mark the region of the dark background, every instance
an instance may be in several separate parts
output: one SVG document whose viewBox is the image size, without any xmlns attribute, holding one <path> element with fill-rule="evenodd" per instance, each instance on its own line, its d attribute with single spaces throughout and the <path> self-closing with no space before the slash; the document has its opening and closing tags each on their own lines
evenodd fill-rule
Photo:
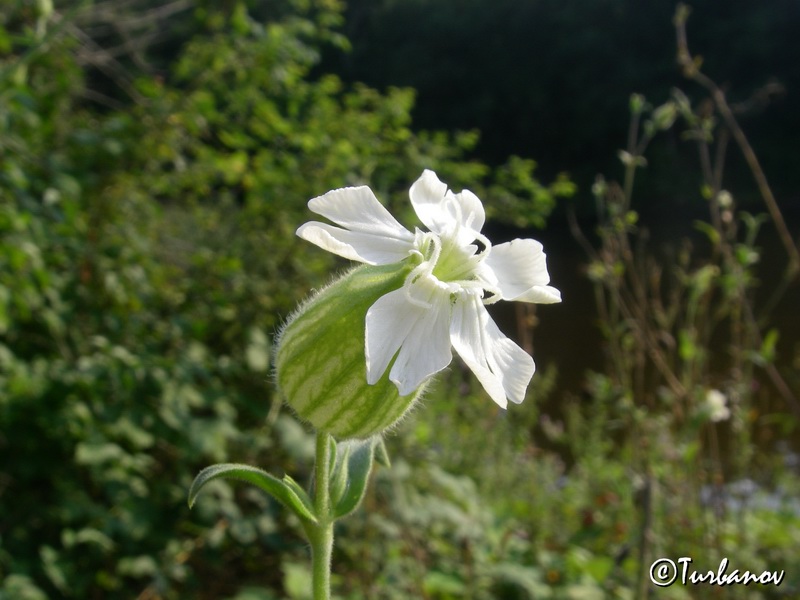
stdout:
<svg viewBox="0 0 800 600">
<path fill-rule="evenodd" d="M 656 106 L 666 101 L 672 87 L 682 87 L 695 104 L 705 99 L 705 92 L 683 78 L 675 62 L 675 36 L 672 20 L 676 4 L 668 1 L 604 0 L 579 2 L 500 0 L 405 0 L 353 0 L 347 4 L 345 30 L 353 45 L 350 53 L 328 52 L 319 71 L 335 71 L 348 81 L 360 81 L 376 87 L 409 86 L 418 91 L 413 122 L 416 128 L 478 129 L 482 137 L 475 153 L 495 165 L 513 153 L 536 159 L 541 177 L 546 180 L 565 170 L 578 182 L 584 197 L 597 172 L 613 177 L 620 170 L 615 154 L 625 143 L 629 115 L 627 102 L 631 93 L 641 93 Z M 800 46 L 796 39 L 800 26 L 800 5 L 792 0 L 714 2 L 701 0 L 692 3 L 688 29 L 690 50 L 703 59 L 702 69 L 726 90 L 731 104 L 744 101 L 768 82 L 778 81 L 785 90 L 764 110 L 757 110 L 742 118 L 742 124 L 763 164 L 773 187 L 787 209 L 796 211 L 800 205 L 800 170 L 796 169 L 796 136 L 800 123 Z M 659 179 L 659 174 L 673 169 L 654 160 L 642 179 L 649 196 L 658 202 L 681 203 L 698 185 L 694 154 L 685 158 L 687 178 Z M 751 178 L 736 151 L 732 151 L 729 172 L 731 189 L 752 191 Z M 659 142 L 653 152 L 681 161 L 682 144 L 674 133 Z"/>
</svg>

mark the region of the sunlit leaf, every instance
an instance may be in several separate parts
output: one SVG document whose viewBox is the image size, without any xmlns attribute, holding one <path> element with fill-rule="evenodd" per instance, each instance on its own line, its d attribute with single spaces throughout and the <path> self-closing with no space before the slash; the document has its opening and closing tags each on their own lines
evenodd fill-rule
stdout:
<svg viewBox="0 0 800 600">
<path fill-rule="evenodd" d="M 190 509 L 194 504 L 198 495 L 204 486 L 211 481 L 221 478 L 241 480 L 254 485 L 277 500 L 290 509 L 301 518 L 316 523 L 316 517 L 309 509 L 306 503 L 301 499 L 293 486 L 273 476 L 259 468 L 240 464 L 218 464 L 203 469 L 197 476 L 191 486 L 188 497 L 188 502 Z"/>
</svg>

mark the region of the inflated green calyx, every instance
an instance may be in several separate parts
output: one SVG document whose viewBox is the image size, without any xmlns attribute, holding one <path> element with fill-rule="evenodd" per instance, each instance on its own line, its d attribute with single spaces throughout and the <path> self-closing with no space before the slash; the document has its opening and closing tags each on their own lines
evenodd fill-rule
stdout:
<svg viewBox="0 0 800 600">
<path fill-rule="evenodd" d="M 373 386 L 367 383 L 365 347 L 365 322 L 367 311 L 382 296 L 401 287 L 413 266 L 403 263 L 379 266 L 362 266 L 350 271 L 306 301 L 290 319 L 279 337 L 276 359 L 277 384 L 286 401 L 300 418 L 311 423 L 317 430 L 329 432 L 338 439 L 365 438 L 381 433 L 396 423 L 417 400 L 424 386 L 405 396 L 401 395 L 385 373 Z"/>
</svg>

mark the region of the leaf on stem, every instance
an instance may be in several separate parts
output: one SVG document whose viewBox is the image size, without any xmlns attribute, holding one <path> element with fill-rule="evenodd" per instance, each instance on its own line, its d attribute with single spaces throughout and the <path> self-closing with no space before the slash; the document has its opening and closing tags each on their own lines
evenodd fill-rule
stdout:
<svg viewBox="0 0 800 600">
<path fill-rule="evenodd" d="M 329 487 L 331 505 L 336 506 L 343 496 L 347 488 L 349 469 L 349 465 L 348 461 L 349 457 L 351 444 L 345 442 L 342 446 L 338 459 L 333 467 Z"/>
<path fill-rule="evenodd" d="M 305 506 L 309 513 L 314 514 L 315 510 L 312 502 L 307 492 L 297 481 L 287 474 L 285 474 L 281 481 L 285 484 L 293 491 Z"/>
<path fill-rule="evenodd" d="M 191 486 L 188 497 L 189 508 L 193 506 L 200 491 L 209 482 L 219 478 L 238 479 L 254 485 L 277 500 L 296 514 L 302 519 L 316 523 L 317 519 L 312 510 L 310 501 L 302 488 L 287 475 L 283 480 L 277 478 L 259 468 L 241 464 L 228 464 L 213 465 L 202 470 L 196 477 Z"/>
<path fill-rule="evenodd" d="M 336 519 L 349 515 L 357 508 L 364 496 L 373 461 L 375 446 L 377 442 L 373 439 L 359 444 L 352 444 L 345 455 L 347 466 L 342 465 L 342 470 L 346 469 L 347 486 L 339 500 L 334 502 L 334 515 Z"/>
<path fill-rule="evenodd" d="M 375 447 L 375 459 L 378 463 L 387 468 L 391 468 L 391 463 L 385 443 L 383 438 L 380 438 Z"/>
</svg>

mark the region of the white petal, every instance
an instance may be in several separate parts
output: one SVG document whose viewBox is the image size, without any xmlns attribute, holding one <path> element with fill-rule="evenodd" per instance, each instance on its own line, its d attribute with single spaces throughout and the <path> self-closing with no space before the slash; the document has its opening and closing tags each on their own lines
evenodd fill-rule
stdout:
<svg viewBox="0 0 800 600">
<path fill-rule="evenodd" d="M 453 313 L 451 325 L 451 340 L 453 347 L 468 367 L 476 376 L 488 394 L 502 408 L 507 408 L 507 398 L 500 378 L 493 375 L 488 366 L 483 349 L 481 330 L 481 325 L 472 312 L 467 310 L 467 301 L 457 302 L 453 309 Z"/>
<path fill-rule="evenodd" d="M 409 192 L 410 200 L 419 219 L 433 232 L 440 233 L 446 229 L 451 219 L 444 208 L 444 201 L 447 190 L 447 185 L 439 180 L 434 172 L 426 169 L 417 181 L 412 184 Z"/>
<path fill-rule="evenodd" d="M 312 211 L 329 219 L 342 227 L 318 222 L 308 222 L 297 230 L 297 235 L 331 252 L 352 260 L 373 264 L 387 264 L 405 259 L 414 244 L 414 235 L 403 227 L 380 203 L 367 186 L 360 186 L 333 190 L 309 201 L 308 206 Z"/>
<path fill-rule="evenodd" d="M 405 395 L 415 390 L 429 377 L 447 367 L 452 360 L 450 337 L 450 308 L 449 293 L 437 293 L 431 299 L 432 307 L 426 310 L 420 319 L 411 325 L 390 373 L 390 380 L 396 384 L 401 395 Z"/>
<path fill-rule="evenodd" d="M 366 319 L 365 349 L 367 373 L 367 380 L 370 385 L 374 384 L 380 379 L 407 336 L 409 323 L 420 319 L 425 309 L 408 302 L 402 288 L 386 294 L 378 299 L 367 312 Z"/>
<path fill-rule="evenodd" d="M 471 191 L 465 190 L 458 194 L 448 191 L 446 184 L 440 181 L 433 171 L 425 170 L 419 179 L 411 186 L 409 194 L 414 209 L 421 221 L 432 231 L 441 235 L 455 235 L 460 245 L 465 245 L 473 241 L 485 223 L 485 213 L 481 202 Z"/>
<path fill-rule="evenodd" d="M 473 294 L 460 297 L 454 306 L 451 327 L 451 340 L 454 348 L 479 380 L 492 399 L 501 407 L 506 408 L 508 400 L 520 404 L 524 399 L 527 386 L 535 371 L 533 359 L 521 348 L 502 333 L 491 318 L 479 298 Z"/>
<path fill-rule="evenodd" d="M 369 264 L 389 264 L 405 259 L 413 247 L 413 243 L 408 241 L 386 236 L 380 233 L 375 233 L 360 231 L 351 231 L 328 224 L 317 222 L 308 222 L 298 228 L 296 235 L 328 251 L 348 259 Z"/>
<path fill-rule="evenodd" d="M 562 301 L 560 293 L 556 288 L 547 285 L 550 280 L 546 265 L 546 257 L 541 243 L 531 239 L 515 239 L 513 241 L 493 246 L 486 258 L 479 268 L 479 277 L 490 285 L 498 288 L 504 300 L 512 300 L 541 303 L 554 303 Z"/>
<path fill-rule="evenodd" d="M 534 286 L 523 294 L 513 299 L 518 301 L 542 304 L 560 303 L 562 301 L 561 292 L 557 289 L 551 286 Z"/>
<path fill-rule="evenodd" d="M 428 299 L 430 306 L 426 307 L 409 302 L 404 289 L 399 289 L 382 296 L 368 310 L 366 320 L 367 383 L 374 384 L 380 379 L 394 356 L 398 354 L 389 376 L 396 385 L 401 395 L 409 394 L 419 387 L 429 376 L 445 368 L 451 361 L 449 326 L 450 316 L 449 295 L 438 290 L 432 291 Z"/>
<path fill-rule="evenodd" d="M 468 244 L 476 239 L 476 234 L 481 231 L 485 222 L 485 212 L 482 204 L 480 200 L 472 191 L 464 189 L 461 193 L 457 194 L 448 193 L 448 198 L 452 199 L 451 201 L 458 205 L 459 235 L 458 240 L 461 245 Z"/>
<path fill-rule="evenodd" d="M 330 191 L 322 196 L 314 198 L 308 202 L 310 210 L 329 219 L 340 226 L 350 230 L 413 242 L 414 235 L 400 224 L 377 199 L 369 187 L 364 186 L 337 189 Z"/>
</svg>

